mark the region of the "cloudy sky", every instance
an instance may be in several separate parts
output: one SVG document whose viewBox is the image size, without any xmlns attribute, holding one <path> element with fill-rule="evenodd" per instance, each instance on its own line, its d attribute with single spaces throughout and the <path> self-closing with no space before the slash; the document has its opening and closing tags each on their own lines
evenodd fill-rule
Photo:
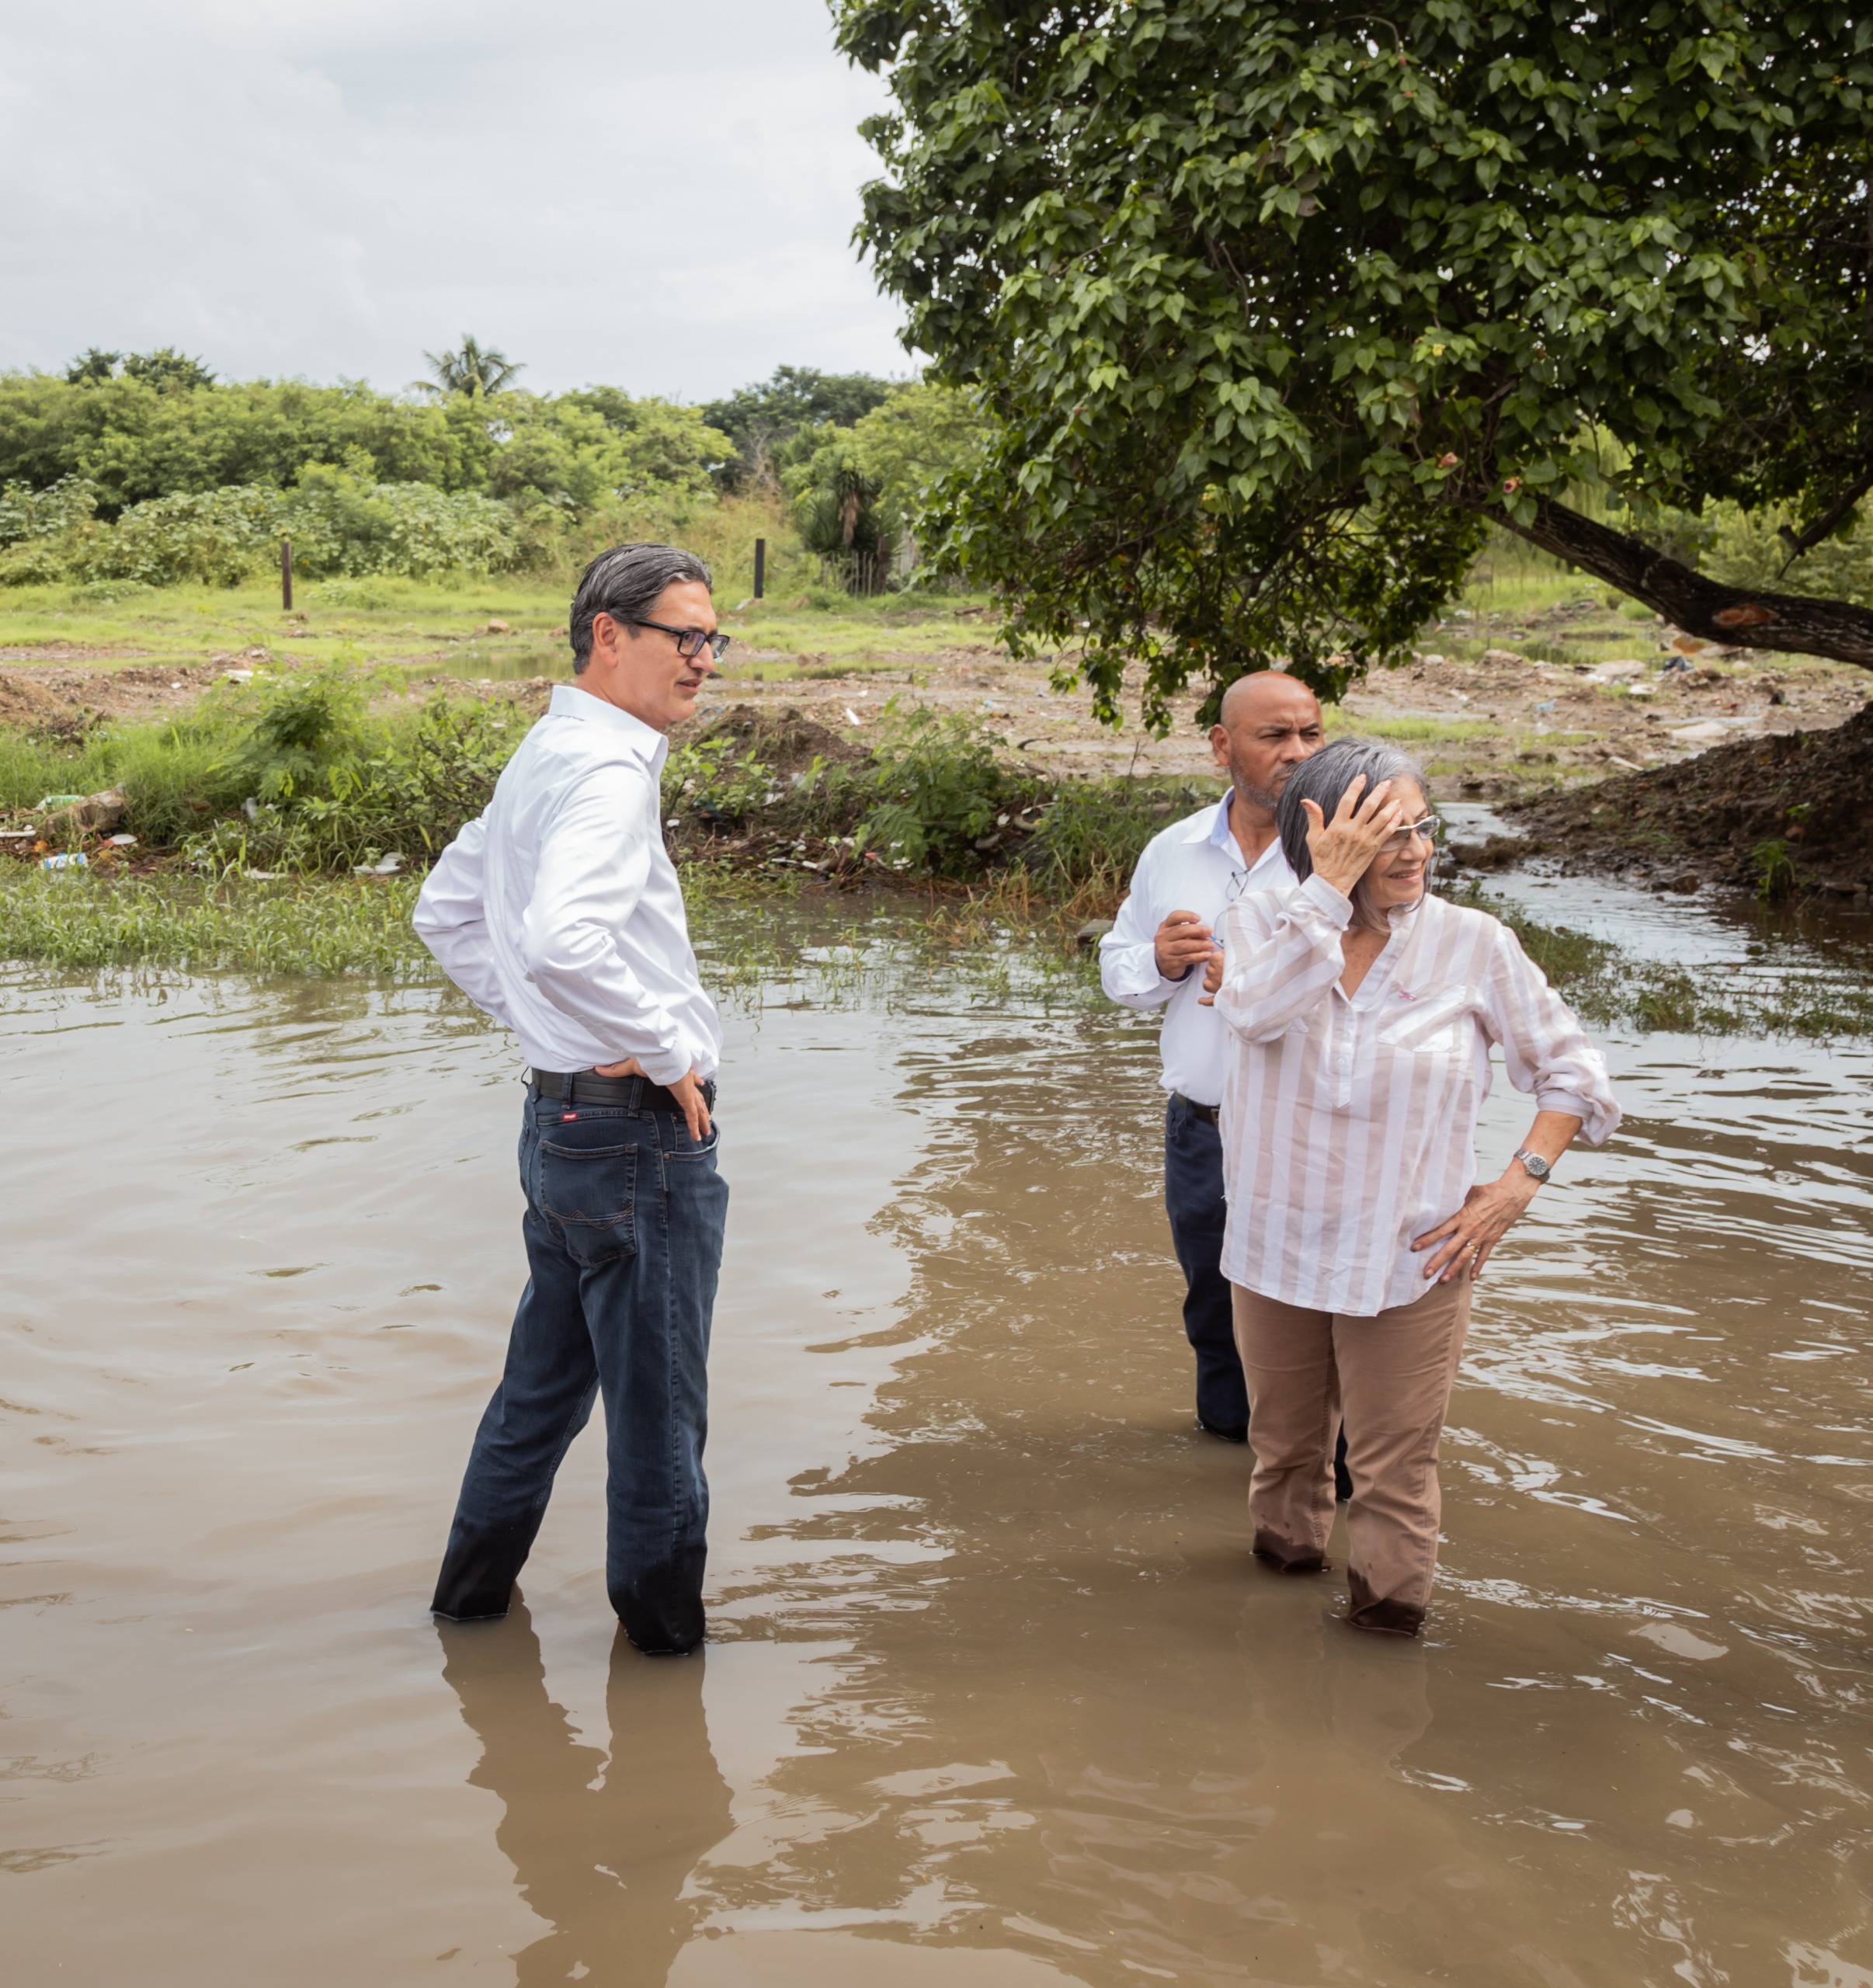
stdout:
<svg viewBox="0 0 1873 1988">
<path fill-rule="evenodd" d="M 468 332 L 528 363 L 523 384 L 551 391 L 597 381 L 683 398 L 705 399 L 790 363 L 904 374 L 913 363 L 895 340 L 896 311 L 879 297 L 848 242 L 872 157 L 853 129 L 884 93 L 834 54 L 825 0 L 106 0 L 56 7 L 9 0 L 0 9 L 0 368 L 61 368 L 81 349 L 180 346 L 224 376 L 361 377 L 394 389 L 422 371 L 422 355 Z"/>
</svg>

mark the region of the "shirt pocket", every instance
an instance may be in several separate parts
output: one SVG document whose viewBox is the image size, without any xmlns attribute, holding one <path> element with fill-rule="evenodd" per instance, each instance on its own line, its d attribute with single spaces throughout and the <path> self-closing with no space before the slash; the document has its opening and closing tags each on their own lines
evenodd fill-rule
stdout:
<svg viewBox="0 0 1873 1988">
<path fill-rule="evenodd" d="M 569 1254 L 579 1263 L 593 1264 L 636 1253 L 635 1190 L 638 1149 L 635 1144 L 577 1145 L 541 1138 L 539 1155 L 539 1200 L 540 1210 L 560 1230 Z"/>
<path fill-rule="evenodd" d="M 1426 1055 L 1455 1054 L 1467 1045 L 1472 1027 L 1468 991 L 1459 989 L 1447 994 L 1434 994 L 1413 999 L 1402 999 L 1394 992 L 1385 1003 L 1375 1038 L 1379 1047 L 1395 1052 Z"/>
</svg>

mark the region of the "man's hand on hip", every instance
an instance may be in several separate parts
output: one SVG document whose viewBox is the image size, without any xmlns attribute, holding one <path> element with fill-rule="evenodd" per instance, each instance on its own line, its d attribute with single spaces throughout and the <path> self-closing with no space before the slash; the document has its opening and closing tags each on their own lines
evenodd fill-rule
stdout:
<svg viewBox="0 0 1873 1988">
<path fill-rule="evenodd" d="M 693 1068 L 687 1076 L 668 1086 L 682 1108 L 692 1139 L 700 1145 L 708 1138 L 712 1126 L 700 1073 Z"/>
<path fill-rule="evenodd" d="M 699 1072 L 693 1069 L 685 1076 L 666 1086 L 682 1108 L 691 1138 L 699 1144 L 707 1138 L 712 1124 Z M 634 1057 L 614 1065 L 595 1066 L 595 1074 L 606 1078 L 640 1076 L 650 1081 L 639 1060 Z"/>
<path fill-rule="evenodd" d="M 1166 979 L 1182 979 L 1193 968 L 1206 964 L 1213 956 L 1220 957 L 1220 950 L 1214 944 L 1210 928 L 1194 911 L 1173 910 L 1162 923 L 1154 937 L 1154 955 L 1160 975 Z"/>
</svg>

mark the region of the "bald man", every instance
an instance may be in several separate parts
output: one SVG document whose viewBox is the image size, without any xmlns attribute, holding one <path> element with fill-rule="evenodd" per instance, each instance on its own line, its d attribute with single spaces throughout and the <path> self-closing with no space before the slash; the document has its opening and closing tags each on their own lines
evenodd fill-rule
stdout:
<svg viewBox="0 0 1873 1988">
<path fill-rule="evenodd" d="M 1320 709 L 1313 694 L 1287 675 L 1268 671 L 1239 678 L 1227 688 L 1210 740 L 1216 763 L 1231 784 L 1221 801 L 1162 830 L 1145 850 L 1113 930 L 1100 944 L 1102 985 L 1110 999 L 1133 1008 L 1165 1010 L 1160 1041 L 1166 1106 L 1166 1200 L 1176 1252 L 1187 1281 L 1183 1326 L 1195 1355 L 1197 1420 L 1202 1430 L 1231 1443 L 1246 1441 L 1249 1407 L 1234 1337 L 1229 1284 L 1219 1268 L 1225 1215 L 1218 1114 L 1226 1070 L 1226 1027 L 1212 1006 L 1199 1005 L 1204 965 L 1218 950 L 1211 935 L 1227 905 L 1243 892 L 1283 889 L 1297 883 L 1276 836 L 1275 807 L 1292 768 L 1324 743 Z"/>
</svg>

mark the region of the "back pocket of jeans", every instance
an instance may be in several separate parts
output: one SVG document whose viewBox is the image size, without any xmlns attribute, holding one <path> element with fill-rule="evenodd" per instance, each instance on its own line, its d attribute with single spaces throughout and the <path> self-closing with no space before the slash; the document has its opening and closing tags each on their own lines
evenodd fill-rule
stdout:
<svg viewBox="0 0 1873 1988">
<path fill-rule="evenodd" d="M 573 1255 L 587 1260 L 635 1253 L 634 1196 L 638 1149 L 635 1144 L 581 1148 L 541 1139 L 540 1149 L 540 1201 L 541 1211 L 561 1226 Z"/>
</svg>

